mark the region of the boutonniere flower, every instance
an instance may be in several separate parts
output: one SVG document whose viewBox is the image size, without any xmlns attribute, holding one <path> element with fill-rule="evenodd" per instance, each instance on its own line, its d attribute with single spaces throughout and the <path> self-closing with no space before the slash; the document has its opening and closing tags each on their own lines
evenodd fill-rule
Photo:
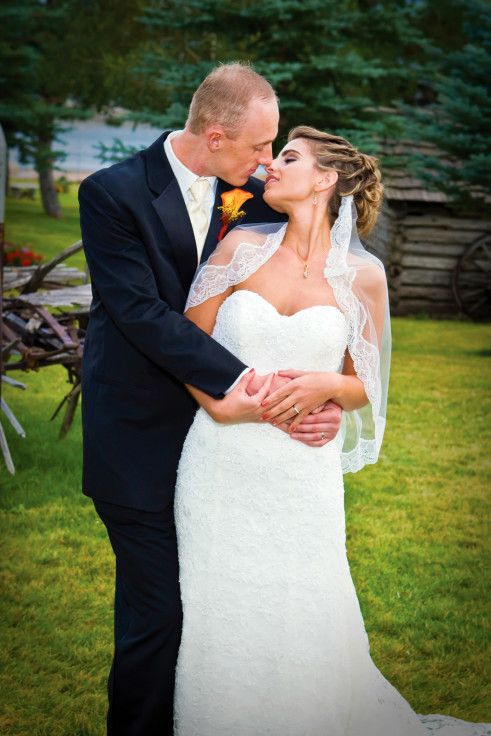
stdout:
<svg viewBox="0 0 491 736">
<path fill-rule="evenodd" d="M 235 188 L 235 189 L 225 192 L 221 195 L 222 205 L 217 208 L 222 211 L 221 220 L 223 224 L 218 237 L 218 241 L 221 241 L 230 223 L 245 215 L 245 211 L 240 209 L 244 202 L 253 197 L 254 195 L 241 189 Z"/>
</svg>

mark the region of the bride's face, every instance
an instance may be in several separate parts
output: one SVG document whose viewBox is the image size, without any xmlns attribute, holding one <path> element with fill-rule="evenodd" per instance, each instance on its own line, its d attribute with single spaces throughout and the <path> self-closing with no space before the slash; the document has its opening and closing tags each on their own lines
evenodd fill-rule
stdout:
<svg viewBox="0 0 491 736">
<path fill-rule="evenodd" d="M 306 140 L 299 137 L 287 144 L 270 166 L 266 167 L 267 177 L 263 196 L 268 205 L 277 211 L 283 212 L 289 209 L 288 205 L 307 201 L 311 203 L 315 187 L 322 174 L 316 165 L 316 161 Z"/>
</svg>

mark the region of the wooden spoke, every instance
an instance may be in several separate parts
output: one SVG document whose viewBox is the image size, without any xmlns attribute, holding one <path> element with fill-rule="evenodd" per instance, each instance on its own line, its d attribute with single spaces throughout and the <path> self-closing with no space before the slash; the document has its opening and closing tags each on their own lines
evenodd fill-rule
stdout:
<svg viewBox="0 0 491 736">
<path fill-rule="evenodd" d="M 487 233 L 476 239 L 466 250 L 457 262 L 452 275 L 452 289 L 455 300 L 461 310 L 475 320 L 483 320 L 491 318 L 491 233 Z"/>
</svg>

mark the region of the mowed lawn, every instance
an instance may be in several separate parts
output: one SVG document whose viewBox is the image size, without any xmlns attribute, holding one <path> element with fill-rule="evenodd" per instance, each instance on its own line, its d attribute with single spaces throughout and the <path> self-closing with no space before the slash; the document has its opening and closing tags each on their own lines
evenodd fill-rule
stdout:
<svg viewBox="0 0 491 736">
<path fill-rule="evenodd" d="M 397 318 L 393 320 L 394 351 L 387 431 L 380 463 L 346 478 L 348 552 L 375 663 L 420 713 L 446 713 L 469 720 L 491 720 L 489 689 L 488 563 L 489 558 L 490 412 L 491 325 Z M 28 434 L 25 440 L 19 438 L 1 415 L 17 471 L 12 477 L 0 459 L 0 502 L 1 546 L 0 733 L 15 736 L 103 736 L 106 702 L 105 683 L 112 652 L 113 557 L 104 530 L 89 500 L 81 494 L 81 433 L 79 413 L 67 438 L 57 440 L 61 417 L 50 423 L 49 418 L 69 388 L 63 368 L 49 368 L 36 373 L 14 375 L 28 386 L 25 392 L 5 385 L 2 393 Z M 43 216 L 39 203 L 8 201 L 6 239 L 52 256 L 79 238 L 75 188 L 62 198 L 66 219 L 57 223 Z M 70 264 L 83 265 L 81 256 Z"/>
</svg>

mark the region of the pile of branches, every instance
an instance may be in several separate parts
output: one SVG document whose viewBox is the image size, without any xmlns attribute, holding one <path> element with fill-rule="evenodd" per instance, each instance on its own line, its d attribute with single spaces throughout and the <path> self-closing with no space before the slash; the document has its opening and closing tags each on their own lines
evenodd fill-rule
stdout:
<svg viewBox="0 0 491 736">
<path fill-rule="evenodd" d="M 69 312 L 53 315 L 41 306 L 31 304 L 16 297 L 3 299 L 2 317 L 3 321 L 3 334 L 2 361 L 6 373 L 17 370 L 28 371 L 59 364 L 67 369 L 69 382 L 73 387 L 54 412 L 52 419 L 56 417 L 66 403 L 66 410 L 60 431 L 60 436 L 64 436 L 71 426 L 80 394 L 82 359 L 85 330 L 78 325 L 78 314 Z M 13 354 L 15 360 L 9 360 Z"/>
<path fill-rule="evenodd" d="M 51 419 L 55 418 L 64 406 L 65 412 L 59 435 L 64 437 L 72 424 L 80 393 L 83 348 L 88 317 L 88 306 L 90 302 L 90 288 L 88 284 L 73 286 L 67 283 L 67 278 L 87 281 L 87 275 L 75 269 L 68 269 L 62 265 L 62 261 L 82 248 L 82 242 L 78 241 L 46 264 L 33 269 L 20 269 L 16 272 L 4 273 L 4 292 L 8 290 L 8 296 L 4 293 L 2 301 L 1 340 L 3 380 L 19 387 L 24 387 L 7 375 L 14 371 L 38 370 L 48 366 L 61 365 L 66 368 L 71 389 L 56 409 Z M 65 310 L 61 307 L 78 305 L 74 311 Z M 57 309 L 56 314 L 48 310 L 53 307 Z"/>
</svg>

